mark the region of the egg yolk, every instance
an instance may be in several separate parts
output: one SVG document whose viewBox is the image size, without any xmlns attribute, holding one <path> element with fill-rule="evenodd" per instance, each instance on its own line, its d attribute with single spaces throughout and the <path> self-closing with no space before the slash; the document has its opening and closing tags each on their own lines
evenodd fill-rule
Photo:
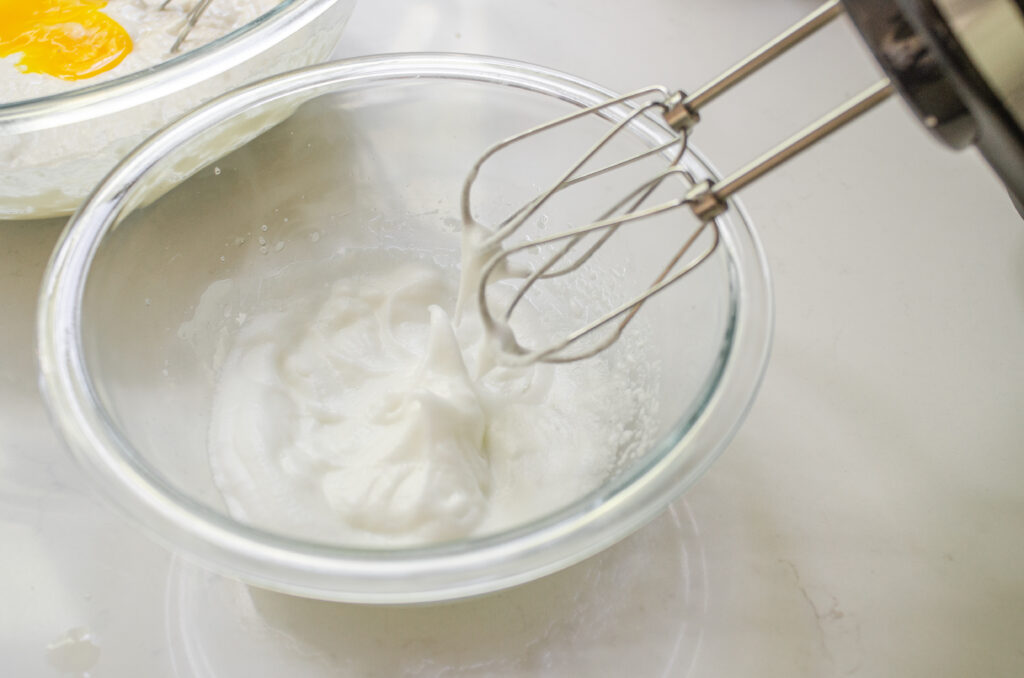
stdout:
<svg viewBox="0 0 1024 678">
<path fill-rule="evenodd" d="M 0 0 L 0 58 L 20 53 L 21 57 L 15 66 L 23 72 L 40 73 L 67 80 L 87 79 L 117 66 L 132 49 L 132 41 L 126 30 L 114 20 L 100 11 L 107 4 L 105 0 Z"/>
</svg>

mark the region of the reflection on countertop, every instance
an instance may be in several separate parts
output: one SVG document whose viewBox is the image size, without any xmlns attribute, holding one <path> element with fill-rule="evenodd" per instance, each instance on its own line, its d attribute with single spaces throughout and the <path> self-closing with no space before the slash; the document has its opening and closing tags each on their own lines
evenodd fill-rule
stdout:
<svg viewBox="0 0 1024 678">
<path fill-rule="evenodd" d="M 176 559 L 169 581 L 167 610 L 169 635 L 178 675 L 205 678 L 223 676 L 232 671 L 272 676 L 298 670 L 303 677 L 338 676 L 622 676 L 686 676 L 698 661 L 708 597 L 704 554 L 698 527 L 683 502 L 648 527 L 593 558 L 548 577 L 503 592 L 453 603 L 395 607 L 365 606 L 304 599 L 252 588 Z"/>
</svg>

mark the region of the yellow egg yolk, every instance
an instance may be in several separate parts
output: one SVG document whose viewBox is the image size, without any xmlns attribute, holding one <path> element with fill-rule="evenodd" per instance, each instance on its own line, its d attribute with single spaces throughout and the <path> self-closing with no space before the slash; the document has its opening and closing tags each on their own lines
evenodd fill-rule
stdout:
<svg viewBox="0 0 1024 678">
<path fill-rule="evenodd" d="M 15 66 L 24 72 L 40 73 L 67 80 L 87 79 L 117 66 L 132 49 L 132 40 L 124 28 L 100 10 L 107 4 L 105 0 L 0 0 L 0 58 L 20 53 L 21 57 Z"/>
</svg>

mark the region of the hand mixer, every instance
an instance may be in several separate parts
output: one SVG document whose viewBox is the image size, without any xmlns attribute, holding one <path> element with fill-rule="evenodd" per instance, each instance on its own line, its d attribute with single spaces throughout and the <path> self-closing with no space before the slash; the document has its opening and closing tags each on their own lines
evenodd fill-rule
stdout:
<svg viewBox="0 0 1024 678">
<path fill-rule="evenodd" d="M 591 357 L 614 343 L 647 300 L 694 271 L 719 245 L 717 217 L 728 208 L 728 197 L 899 91 L 918 118 L 942 142 L 956 150 L 974 144 L 1006 186 L 1019 210 L 1024 199 L 1024 3 L 1020 0 L 829 0 L 796 24 L 692 94 L 652 86 L 573 113 L 504 140 L 487 149 L 470 170 L 462 190 L 462 215 L 466 228 L 483 227 L 473 218 L 471 194 L 482 167 L 495 155 L 533 136 L 585 118 L 601 117 L 612 125 L 595 144 L 551 185 L 498 224 L 476 246 L 477 254 L 485 260 L 475 292 L 484 326 L 499 342 L 508 362 L 569 362 Z M 843 13 L 847 13 L 888 76 L 722 180 L 696 182 L 679 163 L 702 107 Z M 511 324 L 513 313 L 536 283 L 578 271 L 622 226 L 685 206 L 697 217 L 698 225 L 645 291 L 582 327 L 540 347 L 525 347 L 519 342 Z M 513 245 L 508 240 L 562 190 L 659 154 L 671 162 L 665 170 L 640 185 L 590 223 Z M 587 165 L 637 118 L 656 111 L 678 136 L 667 144 L 588 169 Z M 530 270 L 516 273 L 508 257 L 550 245 L 553 251 Z M 684 178 L 688 188 L 677 198 L 651 205 L 644 204 L 670 178 Z M 499 278 L 518 278 L 521 282 L 502 309 L 488 292 Z M 628 114 L 610 115 L 626 106 Z"/>
</svg>

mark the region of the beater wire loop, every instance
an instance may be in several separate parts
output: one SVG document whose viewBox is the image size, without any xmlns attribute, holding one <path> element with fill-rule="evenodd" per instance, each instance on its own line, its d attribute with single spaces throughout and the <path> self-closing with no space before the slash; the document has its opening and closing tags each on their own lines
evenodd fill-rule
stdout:
<svg viewBox="0 0 1024 678">
<path fill-rule="evenodd" d="M 185 21 L 178 33 L 174 42 L 169 51 L 170 54 L 177 54 L 180 50 L 182 45 L 198 22 L 202 15 L 211 4 L 212 0 L 198 0 L 192 7 L 186 16 Z M 166 10 L 173 0 L 166 0 L 160 5 L 159 10 Z"/>
<path fill-rule="evenodd" d="M 506 139 L 488 148 L 472 167 L 462 187 L 462 214 L 465 225 L 478 223 L 472 216 L 471 193 L 482 166 L 495 154 L 536 135 L 593 115 L 607 121 L 612 126 L 551 184 L 498 223 L 482 243 L 481 252 L 494 253 L 484 267 L 477 292 L 479 311 L 487 329 L 495 331 L 510 362 L 569 362 L 591 357 L 614 343 L 646 301 L 690 273 L 711 256 L 722 239 L 717 219 L 727 208 L 728 197 L 886 100 L 895 91 L 888 80 L 884 78 L 721 180 L 696 181 L 681 165 L 688 147 L 690 131 L 700 120 L 700 109 L 841 15 L 844 10 L 841 0 L 827 0 L 814 11 L 690 95 L 658 86 L 648 87 L 569 114 Z M 700 223 L 646 289 L 593 321 L 542 348 L 531 350 L 519 344 L 511 327 L 512 314 L 540 280 L 549 280 L 577 272 L 624 226 L 685 206 Z M 669 167 L 643 183 L 589 223 L 568 227 L 562 232 L 511 244 L 509 240 L 559 193 L 584 182 L 659 154 L 667 159 Z M 621 134 L 658 109 L 665 125 L 677 133 L 671 140 L 592 169 L 586 167 Z M 506 307 L 500 311 L 493 309 L 487 291 L 498 269 L 511 278 L 509 258 L 527 250 L 536 250 L 543 258 L 531 272 L 517 276 L 522 280 Z M 651 206 L 645 204 L 668 177 L 682 178 L 687 187 L 677 198 Z M 579 349 L 578 343 L 618 320 L 618 324 L 604 337 Z M 709 245 L 695 254 L 691 250 L 706 232 Z M 543 247 L 558 243 L 552 253 L 544 253 Z M 679 147 L 675 153 L 668 152 L 677 143 Z"/>
</svg>

